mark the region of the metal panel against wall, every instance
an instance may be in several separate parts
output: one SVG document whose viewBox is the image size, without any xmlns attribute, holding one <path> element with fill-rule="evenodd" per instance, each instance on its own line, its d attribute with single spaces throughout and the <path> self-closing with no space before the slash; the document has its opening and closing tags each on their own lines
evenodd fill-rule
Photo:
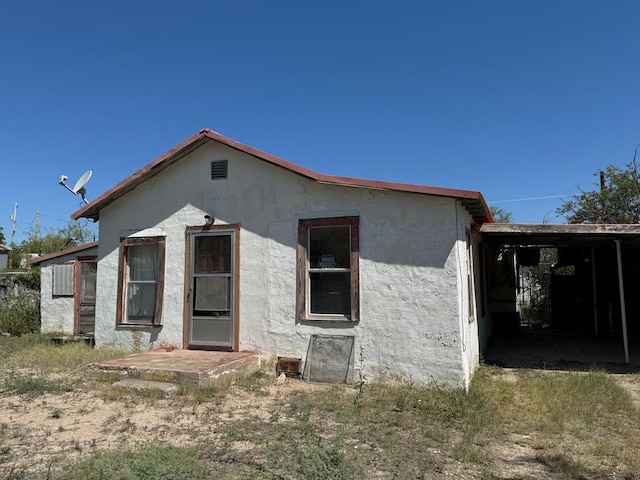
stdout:
<svg viewBox="0 0 640 480">
<path fill-rule="evenodd" d="M 328 383 L 353 383 L 354 343 L 354 336 L 350 335 L 324 335 L 316 334 L 311 336 L 304 369 L 304 379 L 309 382 Z"/>
</svg>

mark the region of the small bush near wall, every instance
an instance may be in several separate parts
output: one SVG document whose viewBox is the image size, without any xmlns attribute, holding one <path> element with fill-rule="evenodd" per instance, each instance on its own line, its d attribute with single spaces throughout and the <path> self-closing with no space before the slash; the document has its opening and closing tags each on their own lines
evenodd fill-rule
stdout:
<svg viewBox="0 0 640 480">
<path fill-rule="evenodd" d="M 39 282 L 40 278 L 39 269 L 18 275 L 12 274 L 0 275 L 0 334 L 21 335 L 38 331 L 40 327 L 40 299 Z"/>
<path fill-rule="evenodd" d="M 30 295 L 25 295 L 6 299 L 0 307 L 0 333 L 18 336 L 29 333 L 34 333 L 40 329 L 40 307 L 38 298 Z"/>
<path fill-rule="evenodd" d="M 20 274 L 15 277 L 16 284 L 21 285 L 30 290 L 40 291 L 40 268 L 33 268 L 28 271 Z"/>
</svg>

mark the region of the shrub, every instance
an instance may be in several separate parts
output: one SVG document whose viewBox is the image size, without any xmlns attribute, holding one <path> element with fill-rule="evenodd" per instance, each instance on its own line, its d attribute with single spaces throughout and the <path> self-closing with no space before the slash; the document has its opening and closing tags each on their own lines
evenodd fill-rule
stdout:
<svg viewBox="0 0 640 480">
<path fill-rule="evenodd" d="M 28 272 L 17 275 L 15 279 L 16 283 L 23 286 L 29 290 L 40 291 L 40 285 L 41 279 L 40 268 L 31 268 Z"/>
<path fill-rule="evenodd" d="M 23 296 L 7 299 L 6 303 L 0 307 L 0 332 L 15 336 L 17 336 L 38 331 L 40 327 L 40 307 L 38 298 L 31 298 L 27 295 Z"/>
</svg>

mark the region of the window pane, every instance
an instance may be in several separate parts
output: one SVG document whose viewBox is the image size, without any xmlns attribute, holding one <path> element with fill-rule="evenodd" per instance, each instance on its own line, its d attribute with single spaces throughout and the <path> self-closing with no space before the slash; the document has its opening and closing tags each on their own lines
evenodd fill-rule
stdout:
<svg viewBox="0 0 640 480">
<path fill-rule="evenodd" d="M 129 281 L 156 281 L 158 278 L 158 244 L 148 244 L 146 245 L 133 245 L 128 248 L 127 262 L 129 267 Z"/>
<path fill-rule="evenodd" d="M 311 294 L 310 309 L 312 314 L 341 314 L 347 316 L 351 314 L 350 283 L 350 272 L 310 272 Z"/>
<path fill-rule="evenodd" d="M 193 343 L 214 343 L 231 344 L 233 336 L 232 335 L 232 322 L 227 318 L 200 318 L 194 317 L 191 322 L 191 338 L 196 341 Z"/>
<path fill-rule="evenodd" d="M 127 299 L 127 316 L 129 322 L 140 323 L 153 323 L 155 316 L 155 311 L 156 293 L 157 287 L 156 283 L 137 283 L 131 282 L 128 284 Z"/>
<path fill-rule="evenodd" d="M 220 235 L 218 236 L 199 236 L 195 238 L 194 247 L 194 253 L 195 273 L 231 273 L 231 235 Z"/>
<path fill-rule="evenodd" d="M 339 226 L 337 227 L 313 227 L 309 229 L 309 259 L 311 268 L 349 268 L 350 264 L 350 226 Z"/>
<path fill-rule="evenodd" d="M 81 303 L 88 303 L 95 304 L 96 298 L 96 287 L 97 265 L 95 262 L 81 262 Z"/>
<path fill-rule="evenodd" d="M 195 306 L 196 310 L 229 310 L 229 291 L 230 277 L 195 277 Z"/>
</svg>

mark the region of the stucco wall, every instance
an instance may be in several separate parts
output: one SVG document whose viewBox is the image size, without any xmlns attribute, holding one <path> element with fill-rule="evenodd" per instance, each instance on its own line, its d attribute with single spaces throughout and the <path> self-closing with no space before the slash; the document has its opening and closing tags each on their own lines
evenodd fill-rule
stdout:
<svg viewBox="0 0 640 480">
<path fill-rule="evenodd" d="M 370 380 L 428 382 L 439 381 L 459 386 L 466 385 L 472 362 L 462 354 L 462 334 L 472 338 L 473 327 L 461 327 L 460 269 L 465 263 L 464 230 L 469 224 L 469 214 L 452 198 L 319 184 L 219 144 L 209 143 L 149 180 L 101 211 L 96 336 L 97 345 L 118 344 L 127 348 L 151 349 L 164 344 L 182 345 L 185 262 L 185 227 L 204 224 L 204 213 L 215 216 L 217 224 L 240 224 L 240 349 L 260 351 L 266 359 L 278 355 L 305 358 L 310 335 L 314 333 L 356 335 L 356 346 L 356 368 L 362 367 Z M 356 323 L 297 323 L 295 316 L 297 227 L 299 218 L 305 218 L 354 214 L 360 215 L 360 266 L 361 320 Z M 144 228 L 160 228 L 166 236 L 165 286 L 162 329 L 116 328 L 116 307 L 118 247 L 122 232 Z M 229 179 L 210 181 L 210 161 L 229 159 Z"/>
<path fill-rule="evenodd" d="M 97 247 L 92 248 L 86 249 L 77 254 L 65 255 L 41 263 L 41 288 L 40 292 L 41 314 L 41 331 L 44 333 L 60 333 L 66 335 L 74 335 L 74 296 L 53 296 L 53 266 L 58 264 L 73 263 L 78 256 L 93 256 L 97 255 Z"/>
<path fill-rule="evenodd" d="M 53 281 L 53 264 L 41 267 L 41 331 L 44 333 L 59 333 L 67 335 L 73 335 L 74 331 L 74 297 L 55 297 L 52 295 Z"/>
</svg>

